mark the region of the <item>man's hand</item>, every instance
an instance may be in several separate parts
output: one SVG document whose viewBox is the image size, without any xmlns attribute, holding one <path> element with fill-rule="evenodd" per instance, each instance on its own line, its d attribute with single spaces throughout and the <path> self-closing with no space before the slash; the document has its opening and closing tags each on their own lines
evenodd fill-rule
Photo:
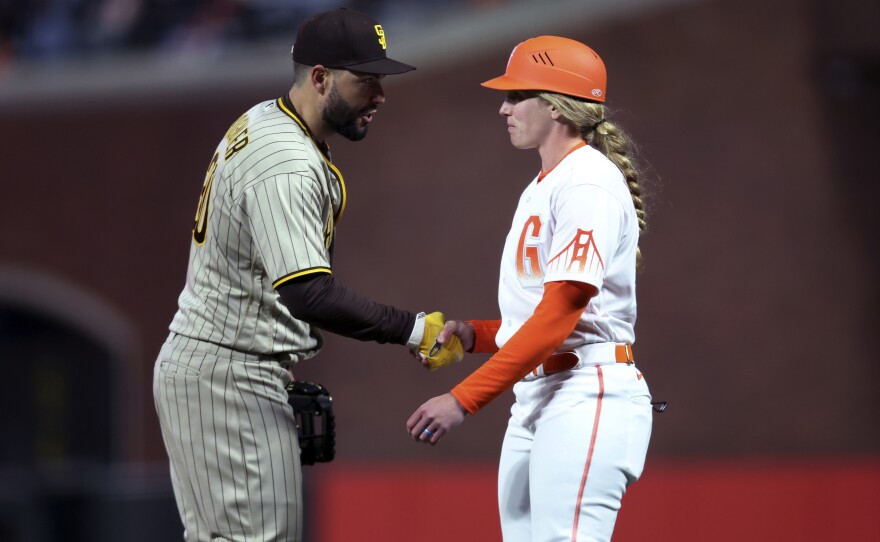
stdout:
<svg viewBox="0 0 880 542">
<path fill-rule="evenodd" d="M 445 329 L 445 319 L 443 314 L 439 312 L 434 312 L 417 319 L 415 328 L 408 344 L 424 365 L 432 371 L 444 366 L 461 361 L 464 351 L 461 341 L 455 335 L 443 337 L 441 342 L 440 335 Z M 420 334 L 418 327 L 422 328 Z"/>
</svg>

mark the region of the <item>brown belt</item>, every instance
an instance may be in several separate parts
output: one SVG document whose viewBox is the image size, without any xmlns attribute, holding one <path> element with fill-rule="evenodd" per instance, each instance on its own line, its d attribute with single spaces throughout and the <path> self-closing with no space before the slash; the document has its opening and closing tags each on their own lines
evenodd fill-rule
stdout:
<svg viewBox="0 0 880 542">
<path fill-rule="evenodd" d="M 551 355 L 543 362 L 544 376 L 547 376 L 571 369 L 578 365 L 580 359 L 574 352 L 566 352 Z M 628 344 L 618 344 L 615 348 L 615 363 L 633 363 L 634 359 L 632 345 Z M 537 367 L 531 372 L 535 376 L 539 376 Z"/>
</svg>

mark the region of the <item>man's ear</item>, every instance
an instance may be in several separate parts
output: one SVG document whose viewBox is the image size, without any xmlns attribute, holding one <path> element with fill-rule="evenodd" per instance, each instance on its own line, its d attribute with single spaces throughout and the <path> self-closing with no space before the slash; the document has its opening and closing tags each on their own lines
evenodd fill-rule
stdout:
<svg viewBox="0 0 880 542">
<path fill-rule="evenodd" d="M 313 86 L 320 95 L 323 95 L 328 88 L 329 90 L 329 79 L 333 76 L 328 69 L 321 65 L 316 65 L 312 67 L 310 74 L 310 80 Z"/>
</svg>

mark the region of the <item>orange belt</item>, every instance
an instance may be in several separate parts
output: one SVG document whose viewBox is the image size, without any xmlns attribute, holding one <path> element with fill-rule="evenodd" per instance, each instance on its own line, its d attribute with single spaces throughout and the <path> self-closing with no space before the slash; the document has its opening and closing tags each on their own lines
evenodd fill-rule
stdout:
<svg viewBox="0 0 880 542">
<path fill-rule="evenodd" d="M 565 352 L 551 355 L 547 360 L 543 362 L 543 376 L 547 376 L 571 369 L 577 366 L 581 360 L 574 352 Z M 633 363 L 634 359 L 632 345 L 628 344 L 617 344 L 615 347 L 615 363 Z M 531 372 L 536 377 L 541 376 L 537 368 Z M 584 365 L 590 365 L 591 363 L 588 359 Z"/>
</svg>

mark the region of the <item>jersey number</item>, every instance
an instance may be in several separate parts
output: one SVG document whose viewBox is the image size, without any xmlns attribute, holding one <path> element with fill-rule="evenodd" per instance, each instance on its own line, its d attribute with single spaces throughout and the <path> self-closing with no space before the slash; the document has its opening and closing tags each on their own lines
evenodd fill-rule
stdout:
<svg viewBox="0 0 880 542">
<path fill-rule="evenodd" d="M 197 245 L 201 246 L 205 243 L 207 236 L 208 214 L 210 197 L 219 161 L 219 152 L 216 152 L 212 158 L 203 184 L 194 224 L 193 233 L 193 238 Z M 247 114 L 244 114 L 230 127 L 225 136 L 227 148 L 223 158 L 228 161 L 231 157 L 244 148 L 249 143 L 249 138 L 247 125 L 248 119 Z"/>
<path fill-rule="evenodd" d="M 194 224 L 193 233 L 193 238 L 196 244 L 200 246 L 204 244 L 207 234 L 208 215 L 210 196 L 219 160 L 219 154 L 215 153 L 209 165 L 202 188 Z"/>
<path fill-rule="evenodd" d="M 521 282 L 527 282 L 531 283 L 540 281 L 543 277 L 543 272 L 540 265 L 538 248 L 542 223 L 539 216 L 533 214 L 524 224 L 517 248 L 516 261 L 517 276 Z"/>
</svg>

